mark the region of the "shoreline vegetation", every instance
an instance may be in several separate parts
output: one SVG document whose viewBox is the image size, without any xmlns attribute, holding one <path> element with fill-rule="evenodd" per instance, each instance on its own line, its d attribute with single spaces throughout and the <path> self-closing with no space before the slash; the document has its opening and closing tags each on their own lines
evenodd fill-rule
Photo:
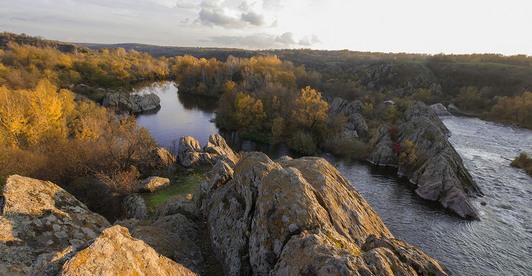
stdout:
<svg viewBox="0 0 532 276">
<path fill-rule="evenodd" d="M 375 136 L 385 134 L 391 139 L 388 147 L 400 164 L 413 163 L 415 144 L 397 139 L 406 121 L 405 114 L 416 102 L 454 104 L 466 113 L 480 114 L 483 118 L 506 121 L 531 129 L 532 88 L 528 82 L 532 77 L 532 57 L 520 55 L 508 57 L 490 54 L 472 55 L 433 55 L 369 53 L 346 51 L 282 50 L 260 51 L 225 51 L 221 49 L 183 49 L 183 56 L 160 55 L 156 57 L 140 50 L 109 47 L 95 50 L 82 46 L 4 32 L 0 34 L 0 174 L 0 181 L 13 173 L 57 182 L 68 191 L 83 191 L 82 187 L 74 187 L 78 178 L 94 177 L 99 184 L 92 187 L 116 201 L 133 190 L 131 185 L 141 178 L 160 173 L 160 166 L 152 159 L 158 147 L 148 132 L 135 124 L 134 117 L 114 112 L 98 105 L 110 90 L 128 92 L 137 83 L 145 81 L 174 80 L 182 93 L 217 97 L 220 103 L 216 123 L 221 129 L 236 130 L 244 138 L 267 143 L 284 143 L 301 154 L 312 155 L 321 149 L 350 158 L 365 160 L 376 145 Z M 106 201 L 93 199 L 95 206 Z M 380 128 L 386 124 L 385 133 Z"/>
<path fill-rule="evenodd" d="M 519 168 L 524 170 L 528 175 L 532 176 L 532 155 L 529 154 L 525 152 L 521 152 L 519 156 L 518 156 L 512 161 L 510 165 L 513 167 Z"/>
</svg>

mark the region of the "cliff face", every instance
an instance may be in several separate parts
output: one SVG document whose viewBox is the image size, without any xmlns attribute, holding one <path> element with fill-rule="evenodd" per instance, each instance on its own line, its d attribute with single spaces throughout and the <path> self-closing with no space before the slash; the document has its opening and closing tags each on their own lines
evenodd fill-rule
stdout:
<svg viewBox="0 0 532 276">
<path fill-rule="evenodd" d="M 358 72 L 360 83 L 368 88 L 379 92 L 390 91 L 395 91 L 395 93 L 398 97 L 402 97 L 413 94 L 418 88 L 429 89 L 435 95 L 442 95 L 442 88 L 438 79 L 427 65 L 422 63 L 394 62 L 380 62 L 367 66 Z"/>
<path fill-rule="evenodd" d="M 404 242 L 395 239 L 374 211 L 346 179 L 324 159 L 310 157 L 293 160 L 288 158 L 275 163 L 263 153 L 246 153 L 233 169 L 227 164 L 219 163 L 213 170 L 211 179 L 202 184 L 200 202 L 209 230 L 213 248 L 228 275 L 298 275 L 302 274 L 333 275 L 354 275 L 372 274 L 386 275 L 401 274 L 410 275 L 423 274 L 446 275 L 436 261 Z"/>
<path fill-rule="evenodd" d="M 465 167 L 461 158 L 447 138 L 451 134 L 432 109 L 420 102 L 415 102 L 404 114 L 404 123 L 398 125 L 395 141 L 389 125 L 380 125 L 377 136 L 373 140 L 375 148 L 368 158 L 374 164 L 382 165 L 397 166 L 399 174 L 405 176 L 417 186 L 416 193 L 423 198 L 441 203 L 443 207 L 448 209 L 462 217 L 478 219 L 478 213 L 475 207 L 469 202 L 469 197 L 482 195 L 480 190 Z M 393 142 L 401 147 L 401 153 L 393 152 Z"/>
</svg>

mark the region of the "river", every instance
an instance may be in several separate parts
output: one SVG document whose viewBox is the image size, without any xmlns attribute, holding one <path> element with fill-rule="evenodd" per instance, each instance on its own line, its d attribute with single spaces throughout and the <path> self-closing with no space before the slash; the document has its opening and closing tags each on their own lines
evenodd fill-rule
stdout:
<svg viewBox="0 0 532 276">
<path fill-rule="evenodd" d="M 441 209 L 437 204 L 421 199 L 413 192 L 413 188 L 408 182 L 398 178 L 389 170 L 376 168 L 365 163 L 349 162 L 326 155 L 322 156 L 332 164 L 350 181 L 369 203 L 396 237 L 410 243 L 436 259 L 455 275 L 530 275 L 532 268 L 532 179 L 523 171 L 509 166 L 510 161 L 522 151 L 532 152 L 532 131 L 487 122 L 474 118 L 446 117 L 442 120 L 452 133 L 450 141 L 464 160 L 465 165 L 486 196 L 473 200 L 473 204 L 479 209 L 481 221 L 466 221 Z M 156 113 L 139 115 L 137 121 L 139 125 L 148 128 L 160 145 L 170 145 L 171 141 L 182 136 L 191 135 L 198 139 L 203 146 L 208 139 L 209 134 L 220 132 L 212 122 L 216 108 L 216 101 L 210 98 L 198 97 L 177 93 L 177 88 L 171 83 L 164 83 L 139 89 L 138 93 L 155 92 L 161 99 L 161 109 Z M 263 145 L 247 141 L 241 141 L 235 134 L 221 133 L 232 147 L 239 151 L 260 150 L 275 158 L 291 153 L 287 149 L 280 146 Z"/>
</svg>

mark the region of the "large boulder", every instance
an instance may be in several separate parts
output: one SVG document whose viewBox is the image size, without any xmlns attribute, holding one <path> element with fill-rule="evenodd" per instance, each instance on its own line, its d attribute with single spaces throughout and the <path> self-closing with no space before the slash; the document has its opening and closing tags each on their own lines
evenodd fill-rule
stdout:
<svg viewBox="0 0 532 276">
<path fill-rule="evenodd" d="M 115 222 L 115 225 L 126 227 L 134 238 L 141 240 L 145 242 L 159 253 L 169 258 L 186 267 L 196 273 L 200 273 L 203 268 L 203 258 L 202 253 L 199 247 L 199 227 L 191 220 L 177 210 L 175 214 L 167 215 L 157 218 L 151 217 L 145 220 L 131 219 L 123 220 Z"/>
<path fill-rule="evenodd" d="M 202 190 L 203 213 L 207 220 L 212 246 L 228 275 L 299 275 L 303 274 L 322 275 L 345 275 L 376 274 L 383 275 L 427 273 L 437 275 L 446 275 L 436 261 L 406 243 L 395 239 L 377 215 L 357 191 L 333 166 L 323 159 L 310 157 L 293 160 L 288 159 L 275 163 L 263 153 L 245 153 L 232 171 L 220 164 L 210 175 L 216 177 L 209 179 Z M 384 243 L 367 246 L 368 240 L 375 239 L 388 241 L 397 248 Z"/>
<path fill-rule="evenodd" d="M 191 235 L 197 238 L 197 232 L 185 233 L 182 231 L 173 231 L 185 229 L 181 227 L 172 227 L 168 229 L 161 227 L 159 227 L 152 225 L 154 226 L 138 226 L 130 230 L 132 237 L 143 241 L 157 251 L 158 253 L 171 259 L 194 272 L 200 274 L 203 267 L 203 258 L 200 249 L 196 244 L 195 240 L 189 237 Z M 171 216 L 168 220 L 169 221 L 175 220 Z"/>
<path fill-rule="evenodd" d="M 154 110 L 160 107 L 160 98 L 156 94 L 152 93 L 142 95 L 140 94 L 131 94 L 115 92 L 112 92 L 107 94 L 103 100 L 102 104 L 107 107 L 111 107 L 116 108 L 122 111 L 128 111 L 134 113 L 140 113 L 148 111 Z"/>
<path fill-rule="evenodd" d="M 440 103 L 436 103 L 429 106 L 435 113 L 438 116 L 450 116 L 451 114 L 444 105 Z"/>
<path fill-rule="evenodd" d="M 461 112 L 461 110 L 455 105 L 451 103 L 451 104 L 448 105 L 447 108 L 448 111 L 453 114 L 460 114 Z"/>
<path fill-rule="evenodd" d="M 15 275 L 19 274 L 26 275 L 31 274 L 33 270 L 39 270 L 42 265 L 36 264 L 32 270 L 33 262 L 45 263 L 51 260 L 54 256 L 67 254 L 63 252 L 71 247 L 78 247 L 98 236 L 102 230 L 110 226 L 109 222 L 102 216 L 92 212 L 83 204 L 71 195 L 53 183 L 14 175 L 8 178 L 3 189 L 3 194 L 5 201 L 3 211 L 0 217 L 0 266 L 0 275 Z"/>
<path fill-rule="evenodd" d="M 391 136 L 385 132 L 389 127 L 385 125 L 379 126 L 379 133 L 374 142 L 374 150 L 370 155 L 370 162 L 379 165 L 393 165 L 398 166 L 398 175 L 407 177 L 413 184 L 417 185 L 416 192 L 422 198 L 438 202 L 444 207 L 464 218 L 479 219 L 477 209 L 469 202 L 469 197 L 482 195 L 480 189 L 464 166 L 462 159 L 448 140 L 449 131 L 431 108 L 420 102 L 415 102 L 404 114 L 405 122 L 397 126 L 396 141 L 392 141 Z M 400 152 L 393 151 L 394 144 Z"/>
<path fill-rule="evenodd" d="M 143 180 L 138 181 L 138 182 L 136 186 L 138 192 L 154 192 L 158 190 L 169 186 L 170 184 L 170 179 L 156 176 L 151 176 Z"/>
<path fill-rule="evenodd" d="M 221 136 L 217 134 L 211 134 L 205 147 L 202 150 L 200 143 L 194 138 L 190 136 L 180 137 L 178 149 L 178 160 L 181 165 L 185 167 L 191 167 L 195 165 L 214 165 L 220 160 L 221 160 L 234 166 L 238 160 L 238 157 Z"/>
<path fill-rule="evenodd" d="M 192 220 L 196 220 L 200 218 L 200 212 L 195 202 L 187 199 L 181 196 L 172 197 L 165 202 L 156 206 L 155 217 L 159 218 L 170 215 L 181 214 Z"/>
<path fill-rule="evenodd" d="M 171 168 L 176 162 L 176 157 L 166 149 L 161 147 L 156 147 L 151 153 L 150 158 L 147 158 L 146 162 L 143 165 L 147 167 L 147 170 L 165 170 Z"/>
<path fill-rule="evenodd" d="M 61 275 L 116 275 L 120 274 L 125 275 L 197 275 L 182 265 L 174 262 L 168 258 L 161 255 L 143 241 L 133 238 L 127 229 L 121 226 L 117 225 L 103 231 L 102 235 L 95 240 L 89 247 L 80 251 L 64 264 L 61 271 Z"/>
<path fill-rule="evenodd" d="M 146 203 L 144 199 L 141 195 L 137 194 L 130 194 L 123 199 L 122 206 L 123 212 L 126 219 L 146 219 L 148 216 L 148 211 Z"/>
</svg>

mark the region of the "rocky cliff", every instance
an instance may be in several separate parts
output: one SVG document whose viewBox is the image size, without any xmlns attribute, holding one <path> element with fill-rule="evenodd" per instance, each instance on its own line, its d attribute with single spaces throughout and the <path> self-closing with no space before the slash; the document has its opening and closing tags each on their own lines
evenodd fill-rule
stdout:
<svg viewBox="0 0 532 276">
<path fill-rule="evenodd" d="M 177 159 L 180 164 L 185 167 L 190 167 L 196 165 L 213 165 L 217 163 L 217 161 L 222 160 L 234 166 L 238 160 L 237 156 L 220 135 L 216 134 L 211 134 L 207 143 L 202 150 L 200 143 L 194 137 L 188 136 L 180 138 L 178 148 L 178 154 Z"/>
<path fill-rule="evenodd" d="M 390 62 L 384 61 L 373 64 L 367 66 L 358 72 L 360 83 L 372 90 L 380 92 L 391 91 L 395 91 L 395 95 L 401 98 L 410 95 L 414 94 L 417 89 L 429 89 L 433 95 L 441 95 L 443 91 L 438 79 L 427 65 L 422 63 L 417 63 L 394 61 Z"/>
<path fill-rule="evenodd" d="M 373 139 L 374 149 L 368 160 L 377 165 L 397 166 L 399 175 L 404 175 L 417 186 L 416 193 L 423 198 L 438 202 L 444 207 L 465 218 L 478 219 L 478 212 L 469 200 L 469 197 L 482 195 L 480 190 L 465 167 L 461 158 L 447 138 L 451 134 L 431 108 L 420 102 L 416 102 L 405 112 L 403 122 L 394 127 L 387 125 L 381 125 L 378 130 L 378 134 Z"/>
<path fill-rule="evenodd" d="M 374 274 L 383 275 L 446 275 L 444 271 L 437 262 L 409 244 L 394 238 L 378 216 L 347 180 L 324 159 L 309 157 L 294 160 L 287 158 L 275 163 L 263 153 L 245 153 L 234 168 L 222 161 L 213 168 L 210 179 L 202 184 L 199 200 L 209 231 L 213 249 L 228 275 L 370 275 Z"/>
<path fill-rule="evenodd" d="M 359 137 L 363 138 L 368 136 L 369 132 L 366 122 L 361 114 L 362 110 L 363 103 L 361 101 L 357 100 L 350 102 L 337 97 L 332 99 L 328 98 L 325 99 L 329 104 L 328 116 L 332 118 L 339 116 L 345 116 L 347 122 L 342 133 L 341 132 L 342 138 L 349 139 L 355 137 Z"/>
</svg>

